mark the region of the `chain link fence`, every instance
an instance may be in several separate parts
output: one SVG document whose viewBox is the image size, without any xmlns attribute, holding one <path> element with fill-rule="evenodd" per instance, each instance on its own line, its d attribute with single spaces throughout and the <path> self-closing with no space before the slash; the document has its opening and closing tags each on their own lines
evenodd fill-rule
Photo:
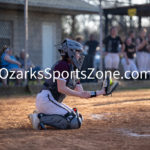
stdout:
<svg viewBox="0 0 150 150">
<path fill-rule="evenodd" d="M 4 45 L 6 45 L 10 47 L 12 47 L 12 40 L 13 30 L 13 26 L 11 21 L 0 21 L 0 51 Z"/>
</svg>

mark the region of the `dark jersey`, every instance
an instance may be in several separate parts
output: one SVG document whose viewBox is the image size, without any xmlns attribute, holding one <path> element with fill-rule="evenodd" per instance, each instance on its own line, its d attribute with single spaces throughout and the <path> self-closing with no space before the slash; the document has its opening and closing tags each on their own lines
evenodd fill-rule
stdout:
<svg viewBox="0 0 150 150">
<path fill-rule="evenodd" d="M 92 40 L 88 41 L 84 44 L 87 45 L 89 47 L 88 54 L 92 56 L 96 55 L 95 54 L 96 48 L 97 46 L 98 48 L 99 44 L 96 40 Z"/>
<path fill-rule="evenodd" d="M 132 45 L 135 45 L 135 41 L 136 43 L 135 38 L 131 38 L 132 42 Z"/>
<path fill-rule="evenodd" d="M 50 72 L 52 76 L 54 71 L 57 73 L 55 73 L 55 77 L 58 77 L 63 80 L 66 80 L 66 84 L 69 88 L 74 89 L 76 85 L 75 77 L 71 77 L 71 76 L 70 72 L 73 71 L 73 65 L 69 64 L 67 61 L 61 60 L 59 61 L 55 64 L 54 65 L 51 70 Z M 51 90 L 50 91 L 52 94 L 55 100 L 59 102 L 63 102 L 62 101 L 66 96 L 67 95 L 58 92 L 57 83 L 56 79 L 55 81 L 53 81 L 53 77 L 51 78 L 46 80 L 43 86 L 43 89 Z M 69 73 L 69 77 L 68 75 Z M 59 72 L 56 72 L 57 71 Z"/>
<path fill-rule="evenodd" d="M 109 36 L 105 38 L 103 42 L 105 46 L 105 50 L 106 52 L 117 53 L 121 50 L 120 47 L 120 46 L 122 43 L 122 42 L 119 36 L 117 36 L 114 38 L 110 36 Z"/>
<path fill-rule="evenodd" d="M 132 44 L 130 45 L 125 44 L 125 51 L 127 55 L 127 56 L 129 59 L 133 59 L 134 57 L 135 51 L 136 53 L 135 47 L 136 46 Z"/>
</svg>

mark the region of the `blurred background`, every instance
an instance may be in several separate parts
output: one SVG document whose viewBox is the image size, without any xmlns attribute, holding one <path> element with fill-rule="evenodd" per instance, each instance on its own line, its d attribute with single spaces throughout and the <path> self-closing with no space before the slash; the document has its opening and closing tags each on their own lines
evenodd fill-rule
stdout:
<svg viewBox="0 0 150 150">
<path fill-rule="evenodd" d="M 32 67 L 34 70 L 39 71 L 51 66 L 61 57 L 57 51 L 57 46 L 63 39 L 68 38 L 76 40 L 84 45 L 85 62 L 84 62 L 82 70 L 92 66 L 97 69 L 103 70 L 111 69 L 112 71 L 117 70 L 124 72 L 126 69 L 126 64 L 121 63 L 121 59 L 125 56 L 119 54 L 124 51 L 123 49 L 123 45 L 127 46 L 126 40 L 133 32 L 132 44 L 134 47 L 135 52 L 134 57 L 136 67 L 130 71 L 138 70 L 139 72 L 143 70 L 139 63 L 143 64 L 142 59 L 145 62 L 144 58 L 147 57 L 147 66 L 145 71 L 149 70 L 150 62 L 149 49 L 149 45 L 150 15 L 149 11 L 150 5 L 150 0 L 144 0 L 143 1 L 137 0 L 74 0 L 10 0 L 0 0 L 0 37 L 1 63 L 0 67 L 4 69 L 2 57 L 5 50 L 8 48 L 10 49 L 9 54 L 16 63 L 17 67 L 14 69 L 25 71 Z M 120 38 L 120 42 L 117 46 L 117 52 L 119 56 L 119 60 L 116 68 L 114 67 L 109 67 L 105 60 L 106 53 L 112 53 L 107 49 L 108 45 L 106 37 L 111 36 L 112 27 L 115 27 L 116 36 L 114 37 Z M 140 39 L 142 29 L 146 32 L 144 37 L 146 41 L 147 48 L 145 56 L 141 54 L 142 58 L 138 58 L 137 52 L 138 52 L 137 44 L 138 38 Z M 7 81 L 0 80 L 0 86 L 7 86 L 12 84 Z M 23 85 L 22 81 L 18 81 L 12 85 Z M 42 81 L 34 81 L 40 85 Z M 5 73 L 1 71 L 1 75 L 5 75 Z M 26 84 L 30 79 L 24 83 Z M 91 82 L 98 82 L 97 80 Z M 138 60 L 141 60 L 138 64 Z M 89 82 L 91 81 L 84 81 Z"/>
</svg>

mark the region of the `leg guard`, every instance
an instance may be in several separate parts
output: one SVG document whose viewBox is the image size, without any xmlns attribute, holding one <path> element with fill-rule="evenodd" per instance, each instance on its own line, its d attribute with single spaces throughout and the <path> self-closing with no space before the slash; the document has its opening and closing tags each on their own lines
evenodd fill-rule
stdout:
<svg viewBox="0 0 150 150">
<path fill-rule="evenodd" d="M 81 115 L 75 112 L 76 113 L 68 113 L 64 116 L 55 114 L 51 115 L 47 115 L 47 114 L 40 113 L 38 116 L 40 120 L 40 124 L 42 129 L 45 129 L 45 125 L 54 127 L 58 129 L 75 129 L 80 128 L 81 125 L 83 120 Z"/>
<path fill-rule="evenodd" d="M 46 128 L 44 127 L 45 125 L 54 127 L 60 129 L 65 129 L 69 128 L 69 123 L 65 117 L 60 115 L 55 114 L 51 115 L 43 114 L 39 114 L 39 116 L 41 128 Z"/>
</svg>

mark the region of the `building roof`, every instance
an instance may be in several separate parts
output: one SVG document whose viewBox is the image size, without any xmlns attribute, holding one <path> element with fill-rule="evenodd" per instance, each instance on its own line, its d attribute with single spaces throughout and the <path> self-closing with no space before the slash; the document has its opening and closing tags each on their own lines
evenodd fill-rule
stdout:
<svg viewBox="0 0 150 150">
<path fill-rule="evenodd" d="M 125 6 L 112 8 L 108 8 L 104 9 L 104 14 L 119 15 L 128 15 L 128 9 L 130 9 L 135 8 L 136 10 L 136 16 L 146 17 L 150 16 L 150 4 L 141 4 L 143 5 L 139 5 Z"/>
<path fill-rule="evenodd" d="M 97 14 L 99 11 L 98 7 L 97 7 L 86 2 L 82 0 L 28 0 L 29 2 L 29 9 L 44 11 L 53 12 L 53 13 L 70 14 Z M 0 7 L 3 8 L 12 8 L 23 9 L 24 4 L 24 0 L 0 0 Z"/>
</svg>

